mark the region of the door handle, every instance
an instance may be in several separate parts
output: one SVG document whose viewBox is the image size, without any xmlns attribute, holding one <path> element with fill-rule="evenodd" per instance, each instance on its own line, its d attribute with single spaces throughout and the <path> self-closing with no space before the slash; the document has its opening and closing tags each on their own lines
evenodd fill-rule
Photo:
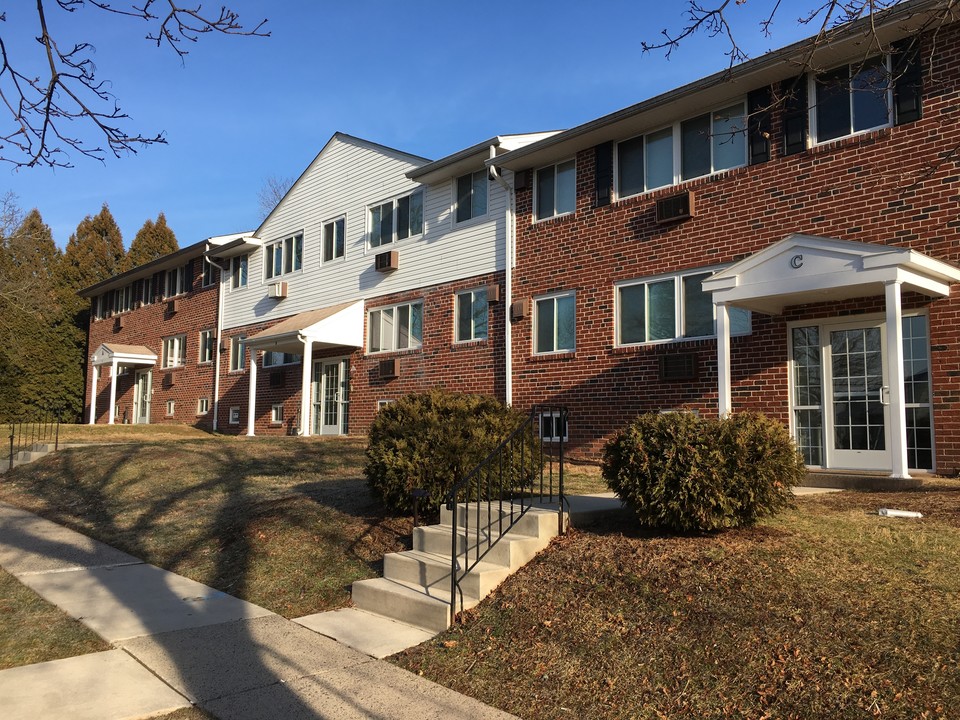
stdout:
<svg viewBox="0 0 960 720">
<path fill-rule="evenodd" d="M 889 394 L 889 386 L 885 385 L 880 388 L 878 393 L 879 399 L 880 404 L 886 406 L 890 405 Z"/>
</svg>

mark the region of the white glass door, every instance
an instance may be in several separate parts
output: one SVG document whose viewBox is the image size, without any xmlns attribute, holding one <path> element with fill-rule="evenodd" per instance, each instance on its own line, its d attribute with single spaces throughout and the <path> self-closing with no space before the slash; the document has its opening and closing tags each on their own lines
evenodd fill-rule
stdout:
<svg viewBox="0 0 960 720">
<path fill-rule="evenodd" d="M 152 371 L 148 370 L 137 371 L 135 379 L 134 416 L 134 424 L 149 424 L 150 420 L 150 413 L 152 389 Z"/>
<path fill-rule="evenodd" d="M 348 372 L 348 359 L 325 359 L 314 362 L 313 372 L 313 434 L 334 435 L 347 434 L 347 425 L 348 389 L 349 385 Z"/>
</svg>

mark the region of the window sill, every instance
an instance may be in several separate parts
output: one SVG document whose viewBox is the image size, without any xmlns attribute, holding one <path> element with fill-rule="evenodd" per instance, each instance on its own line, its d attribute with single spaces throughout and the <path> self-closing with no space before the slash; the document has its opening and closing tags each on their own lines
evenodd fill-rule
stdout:
<svg viewBox="0 0 960 720">
<path fill-rule="evenodd" d="M 809 153 L 816 154 L 822 152 L 826 152 L 851 145 L 855 145 L 865 140 L 871 140 L 881 138 L 889 135 L 894 126 L 889 125 L 880 127 L 834 138 L 820 142 L 812 141 L 810 146 L 805 150 Z"/>
<path fill-rule="evenodd" d="M 535 225 L 559 221 L 569 218 L 574 218 L 577 212 L 575 211 L 565 213 L 543 218 L 537 218 L 534 214 L 532 217 L 532 224 Z"/>
<path fill-rule="evenodd" d="M 450 350 L 455 352 L 459 350 L 466 350 L 478 347 L 479 346 L 484 346 L 488 344 L 488 338 L 480 338 L 471 340 L 456 341 L 450 345 Z"/>
<path fill-rule="evenodd" d="M 365 357 L 378 360 L 393 357 L 397 357 L 414 354 L 422 352 L 423 348 L 421 345 L 420 347 L 397 350 L 386 350 L 366 353 Z"/>
<path fill-rule="evenodd" d="M 535 353 L 530 356 L 530 359 L 534 362 L 544 362 L 570 360 L 575 360 L 577 355 L 576 350 L 571 350 L 567 351 L 560 351 L 548 353 Z"/>
</svg>

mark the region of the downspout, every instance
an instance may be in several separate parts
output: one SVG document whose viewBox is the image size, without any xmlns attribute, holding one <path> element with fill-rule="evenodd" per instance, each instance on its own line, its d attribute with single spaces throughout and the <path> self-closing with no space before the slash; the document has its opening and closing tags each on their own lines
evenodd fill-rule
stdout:
<svg viewBox="0 0 960 720">
<path fill-rule="evenodd" d="M 504 312 L 505 370 L 505 405 L 512 406 L 512 328 L 510 316 L 510 309 L 512 302 L 512 288 L 514 257 L 514 243 L 515 193 L 514 189 L 500 174 L 497 168 L 492 163 L 489 167 L 490 177 L 497 181 L 506 192 L 508 200 L 505 213 L 505 245 Z M 495 146 L 490 145 L 490 160 L 495 159 L 496 155 Z"/>
<path fill-rule="evenodd" d="M 204 257 L 205 261 L 220 271 L 220 280 L 218 288 L 218 294 L 216 322 L 215 362 L 213 396 L 213 413 L 212 431 L 217 432 L 218 428 L 220 389 L 220 374 L 222 339 L 224 296 L 224 285 L 227 280 L 227 269 L 216 263 L 205 252 Z M 207 250 L 211 248 L 208 243 Z"/>
</svg>

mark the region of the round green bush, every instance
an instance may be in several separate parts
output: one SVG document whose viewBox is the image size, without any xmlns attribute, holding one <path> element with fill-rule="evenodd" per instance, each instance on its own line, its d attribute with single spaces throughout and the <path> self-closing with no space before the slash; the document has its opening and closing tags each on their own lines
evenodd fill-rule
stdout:
<svg viewBox="0 0 960 720">
<path fill-rule="evenodd" d="M 478 465 L 515 429 L 521 425 L 525 416 L 490 397 L 434 389 L 427 392 L 407 395 L 384 407 L 378 412 L 369 430 L 364 471 L 371 492 L 390 509 L 404 514 L 413 510 L 412 490 L 419 487 L 427 493 L 420 506 L 437 507 L 443 502 L 452 486 Z"/>
<path fill-rule="evenodd" d="M 645 414 L 615 435 L 605 446 L 602 472 L 607 484 L 634 513 L 644 526 L 678 532 L 703 532 L 754 524 L 758 519 L 778 513 L 792 501 L 792 487 L 800 482 L 806 472 L 802 461 L 785 426 L 758 413 L 744 412 L 721 419 L 703 419 L 691 413 Z"/>
</svg>

